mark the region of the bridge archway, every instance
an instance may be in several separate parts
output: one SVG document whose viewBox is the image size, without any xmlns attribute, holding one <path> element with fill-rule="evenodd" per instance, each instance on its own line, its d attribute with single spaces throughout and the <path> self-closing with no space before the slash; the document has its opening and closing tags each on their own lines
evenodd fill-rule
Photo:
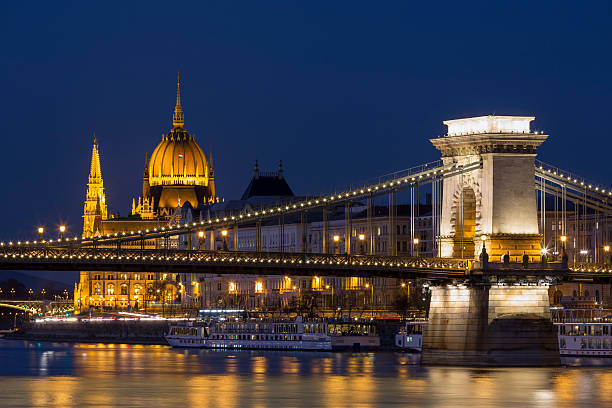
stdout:
<svg viewBox="0 0 612 408">
<path fill-rule="evenodd" d="M 454 233 L 453 258 L 472 258 L 475 253 L 475 240 L 477 228 L 477 195 L 473 187 L 469 186 L 461 187 L 455 197 L 454 214 L 455 212 L 453 229 Z"/>
</svg>

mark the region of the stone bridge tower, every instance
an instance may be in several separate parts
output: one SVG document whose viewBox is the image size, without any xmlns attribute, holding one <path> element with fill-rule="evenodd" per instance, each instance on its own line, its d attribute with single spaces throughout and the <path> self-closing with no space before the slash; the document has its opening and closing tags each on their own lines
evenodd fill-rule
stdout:
<svg viewBox="0 0 612 408">
<path fill-rule="evenodd" d="M 490 116 L 477 117 L 443 121 L 448 127 L 448 135 L 430 140 L 441 153 L 443 162 L 463 164 L 482 162 L 479 169 L 445 179 L 443 188 L 441 229 L 441 257 L 478 258 L 481 251 L 481 236 L 486 235 L 486 245 L 491 261 L 499 262 L 502 255 L 509 251 L 512 261 L 518 261 L 525 251 L 532 259 L 539 259 L 541 246 L 537 217 L 537 204 L 535 191 L 534 164 L 537 148 L 547 139 L 548 135 L 530 131 L 530 123 L 535 117 L 515 116 Z"/>
</svg>

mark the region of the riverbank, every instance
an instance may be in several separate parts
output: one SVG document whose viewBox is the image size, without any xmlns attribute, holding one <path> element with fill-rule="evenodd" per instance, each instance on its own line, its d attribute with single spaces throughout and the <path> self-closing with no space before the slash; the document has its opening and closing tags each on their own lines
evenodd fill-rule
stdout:
<svg viewBox="0 0 612 408">
<path fill-rule="evenodd" d="M 13 339 L 37 341 L 91 343 L 111 343 L 157 345 L 166 345 L 167 343 L 164 337 L 168 329 L 167 321 L 118 321 L 92 321 L 58 322 L 49 321 L 43 322 L 24 322 L 16 332 L 5 335 L 4 339 Z"/>
</svg>

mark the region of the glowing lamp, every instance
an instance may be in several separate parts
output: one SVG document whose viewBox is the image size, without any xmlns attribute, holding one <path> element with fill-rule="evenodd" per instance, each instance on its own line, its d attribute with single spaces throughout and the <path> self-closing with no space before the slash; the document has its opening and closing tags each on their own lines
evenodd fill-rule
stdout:
<svg viewBox="0 0 612 408">
<path fill-rule="evenodd" d="M 61 225 L 59 228 L 59 230 L 62 234 L 63 233 L 66 231 L 66 227 L 65 225 Z"/>
<path fill-rule="evenodd" d="M 204 231 L 199 231 L 198 234 L 198 236 L 201 240 L 204 236 Z"/>
<path fill-rule="evenodd" d="M 340 238 L 340 236 L 338 235 L 334 235 L 333 237 L 333 241 L 335 242 L 339 242 Z"/>
<path fill-rule="evenodd" d="M 359 234 L 358 238 L 359 238 L 360 241 L 364 241 L 365 239 L 365 234 Z"/>
<path fill-rule="evenodd" d="M 567 236 L 565 235 L 561 235 L 560 238 L 561 242 L 565 243 L 567 240 Z"/>
<path fill-rule="evenodd" d="M 225 237 L 228 235 L 228 231 L 226 229 L 222 229 L 224 230 L 221 230 L 221 234 L 224 238 Z"/>
</svg>

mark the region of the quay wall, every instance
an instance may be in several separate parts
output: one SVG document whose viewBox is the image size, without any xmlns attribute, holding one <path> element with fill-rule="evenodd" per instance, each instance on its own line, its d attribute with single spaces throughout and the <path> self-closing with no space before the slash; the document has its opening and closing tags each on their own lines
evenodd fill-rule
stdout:
<svg viewBox="0 0 612 408">
<path fill-rule="evenodd" d="M 51 341 L 117 343 L 144 344 L 167 344 L 163 336 L 168 331 L 168 323 L 164 321 L 87 321 L 71 322 L 59 322 L 47 321 L 45 322 L 24 322 L 17 332 L 9 337 L 13 338 L 42 341 Z"/>
</svg>

